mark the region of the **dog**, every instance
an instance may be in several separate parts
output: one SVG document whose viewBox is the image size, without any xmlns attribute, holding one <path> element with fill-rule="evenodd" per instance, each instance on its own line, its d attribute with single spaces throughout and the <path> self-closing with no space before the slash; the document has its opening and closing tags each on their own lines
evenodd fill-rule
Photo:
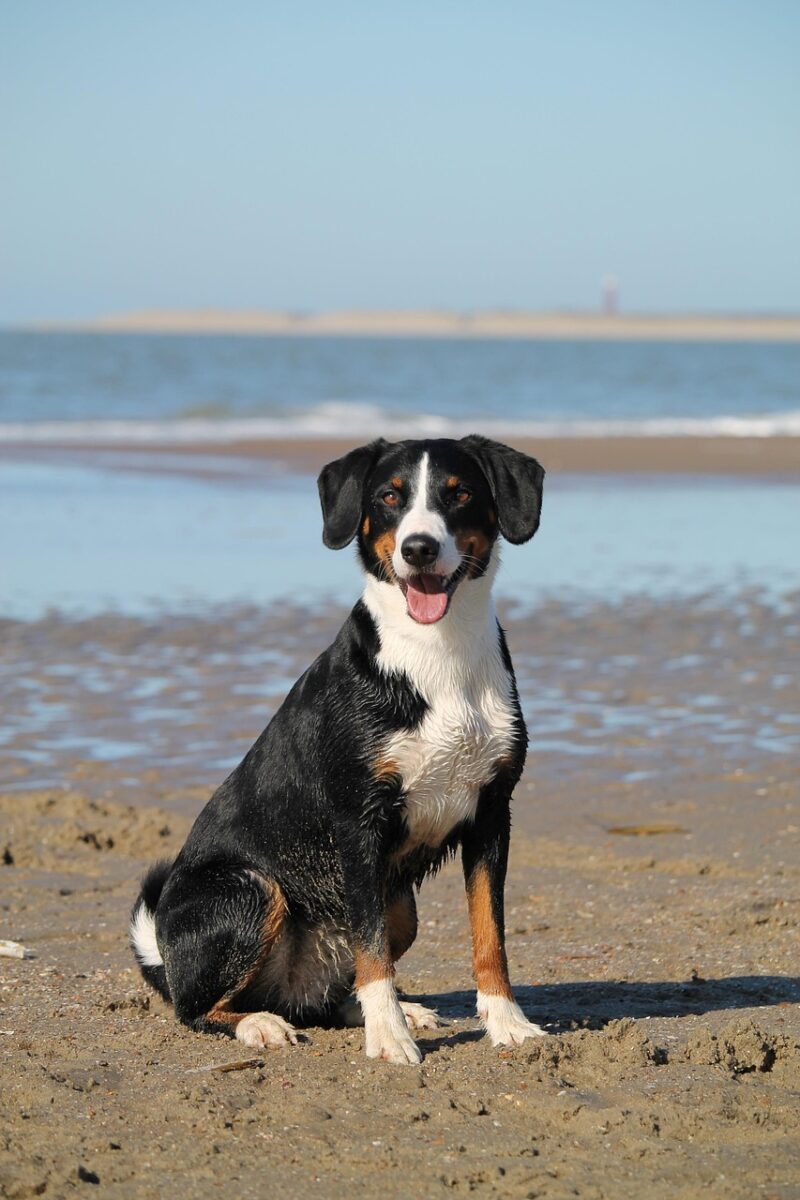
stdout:
<svg viewBox="0 0 800 1200">
<path fill-rule="evenodd" d="M 478 1014 L 493 1045 L 512 1046 L 541 1033 L 513 999 L 504 944 L 504 889 L 510 833 L 510 800 L 526 759 L 527 737 L 506 640 L 495 614 L 491 591 L 498 563 L 498 536 L 518 545 L 531 539 L 539 526 L 544 470 L 534 458 L 484 437 L 472 435 L 459 440 L 372 441 L 324 467 L 318 479 L 324 544 L 337 551 L 356 541 L 365 589 L 331 645 L 301 676 L 259 739 L 203 808 L 174 863 L 157 862 L 146 875 L 131 916 L 130 940 L 144 979 L 172 1005 L 179 1020 L 196 1031 L 229 1034 L 249 1046 L 297 1044 L 296 1024 L 364 1024 L 366 1056 L 398 1064 L 418 1063 L 422 1053 L 410 1030 L 437 1027 L 436 1013 L 399 1000 L 394 983 L 395 965 L 417 934 L 416 888 L 460 848 L 470 917 Z"/>
</svg>

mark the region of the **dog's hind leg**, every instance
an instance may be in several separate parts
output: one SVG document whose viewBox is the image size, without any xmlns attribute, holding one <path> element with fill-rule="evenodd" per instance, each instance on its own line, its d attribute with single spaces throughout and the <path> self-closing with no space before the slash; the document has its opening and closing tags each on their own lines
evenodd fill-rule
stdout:
<svg viewBox="0 0 800 1200">
<path fill-rule="evenodd" d="M 252 1046 L 296 1044 L 297 1038 L 291 1025 L 277 1014 L 254 1011 L 240 1000 L 257 977 L 283 928 L 287 905 L 278 884 L 244 868 L 209 866 L 179 874 L 166 890 L 159 911 L 159 935 L 170 992 L 178 1019 L 199 1032 L 224 1033 Z"/>
</svg>

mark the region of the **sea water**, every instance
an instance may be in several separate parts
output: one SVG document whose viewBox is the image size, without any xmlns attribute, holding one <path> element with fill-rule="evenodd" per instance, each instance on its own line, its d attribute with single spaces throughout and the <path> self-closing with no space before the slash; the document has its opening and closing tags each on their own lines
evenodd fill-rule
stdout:
<svg viewBox="0 0 800 1200">
<path fill-rule="evenodd" d="M 22 333 L 0 332 L 0 444 L 36 440 L 124 442 L 215 441 L 252 437 L 342 436 L 362 439 L 379 433 L 397 437 L 458 434 L 474 430 L 506 436 L 634 433 L 768 436 L 800 432 L 800 345 L 783 343 L 539 341 L 472 339 L 283 337 Z"/>
<path fill-rule="evenodd" d="M 322 547 L 320 510 L 313 476 L 278 474 L 253 467 L 232 473 L 226 461 L 215 474 L 211 459 L 200 476 L 113 466 L 0 460 L 0 616 L 34 619 L 53 607 L 67 613 L 197 611 L 219 604 L 354 602 L 361 588 L 360 575 L 352 548 L 335 553 Z M 713 592 L 721 602 L 743 587 L 756 587 L 776 600 L 800 587 L 800 487 L 793 483 L 742 478 L 586 476 L 564 474 L 546 483 L 541 528 L 531 544 L 503 547 L 497 590 L 523 611 L 554 595 L 566 603 L 617 600 L 639 592 L 667 599 Z"/>
<path fill-rule="evenodd" d="M 360 439 L 466 432 L 591 434 L 599 439 L 618 432 L 770 436 L 800 432 L 800 345 L 769 343 L 620 342 L 76 334 L 0 332 L 0 615 L 33 618 L 54 607 L 70 612 L 196 609 L 221 603 L 355 599 L 361 583 L 352 551 L 333 553 L 321 547 L 321 520 L 313 477 L 283 473 L 267 461 L 215 460 L 213 446 L 232 438 L 338 436 Z M 615 599 L 640 591 L 666 596 L 756 586 L 777 597 L 800 586 L 800 486 L 776 479 L 558 475 L 547 480 L 541 531 L 529 546 L 504 548 L 498 590 L 525 607 L 546 596 Z M 206 442 L 206 455 L 125 455 L 126 445 Z M 101 461 L 78 449 L 95 441 L 120 447 Z M 49 442 L 76 448 L 71 456 L 20 448 Z"/>
</svg>

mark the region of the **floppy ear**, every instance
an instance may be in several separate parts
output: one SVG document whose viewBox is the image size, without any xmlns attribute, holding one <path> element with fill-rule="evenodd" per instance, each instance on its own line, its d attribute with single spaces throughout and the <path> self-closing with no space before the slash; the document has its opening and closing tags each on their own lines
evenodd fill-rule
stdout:
<svg viewBox="0 0 800 1200">
<path fill-rule="evenodd" d="M 318 476 L 318 487 L 323 516 L 323 542 L 329 549 L 340 549 L 349 544 L 356 535 L 361 517 L 363 489 L 366 476 L 389 444 L 381 438 L 354 450 L 343 457 L 326 465 Z"/>
<path fill-rule="evenodd" d="M 524 543 L 533 537 L 539 525 L 545 471 L 535 459 L 510 447 L 478 435 L 469 435 L 461 440 L 461 445 L 478 461 L 489 483 L 496 506 L 500 531 L 507 540 L 514 544 Z"/>
</svg>

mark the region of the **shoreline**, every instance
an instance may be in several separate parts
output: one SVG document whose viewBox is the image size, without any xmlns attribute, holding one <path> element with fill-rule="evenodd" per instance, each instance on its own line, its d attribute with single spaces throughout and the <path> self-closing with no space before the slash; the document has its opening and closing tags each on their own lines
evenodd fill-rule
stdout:
<svg viewBox="0 0 800 1200">
<path fill-rule="evenodd" d="M 99 800 L 112 794 L 136 805 L 155 804 L 193 814 L 197 787 L 221 781 L 247 750 L 296 679 L 330 642 L 358 593 L 319 604 L 302 599 L 262 605 L 251 599 L 198 610 L 128 614 L 110 609 L 82 615 L 51 610 L 35 620 L 0 618 L 0 674 L 6 682 L 8 716 L 0 755 L 0 791 L 67 786 Z M 800 710 L 800 682 L 784 672 L 796 640 L 792 603 L 777 610 L 765 596 L 744 585 L 732 599 L 700 587 L 694 596 L 637 595 L 625 599 L 549 597 L 526 609 L 520 597 L 497 595 L 498 614 L 517 664 L 522 705 L 531 728 L 531 762 L 538 785 L 568 795 L 589 774 L 601 792 L 607 785 L 620 803 L 630 781 L 644 793 L 704 770 L 709 753 L 727 761 L 729 769 L 792 759 L 800 734 L 790 715 Z M 761 665 L 747 687 L 749 706 L 760 713 L 757 723 L 741 727 L 739 669 L 732 664 Z M 530 835 L 541 834 L 551 818 L 531 810 Z M 664 759 L 664 735 L 682 754 Z M 741 605 L 748 609 L 747 627 L 741 628 Z M 728 739 L 732 728 L 738 730 L 735 746 Z M 103 677 L 102 703 L 95 688 Z"/>
<path fill-rule="evenodd" d="M 146 310 L 78 320 L 29 322 L 4 328 L 11 332 L 37 332 L 281 336 L 380 337 L 411 337 L 469 339 L 591 340 L 800 341 L 800 315 L 714 314 L 606 314 L 599 312 L 533 312 L 497 310 L 465 312 L 443 310 L 383 311 L 340 311 L 309 313 L 250 310 Z"/>
<path fill-rule="evenodd" d="M 513 446 L 538 458 L 549 473 L 622 474 L 733 475 L 778 478 L 800 477 L 800 437 L 780 436 L 762 438 L 685 436 L 681 437 L 614 436 L 604 437 L 513 438 Z M 318 437 L 170 443 L 30 441 L 0 444 L 0 461 L 70 455 L 106 463 L 110 456 L 123 454 L 130 459 L 140 458 L 142 465 L 171 458 L 173 470 L 179 470 L 178 462 L 185 461 L 187 471 L 195 473 L 197 459 L 219 458 L 270 462 L 296 473 L 317 473 L 326 462 L 345 454 L 362 440 L 353 436 L 345 438 Z"/>
</svg>

